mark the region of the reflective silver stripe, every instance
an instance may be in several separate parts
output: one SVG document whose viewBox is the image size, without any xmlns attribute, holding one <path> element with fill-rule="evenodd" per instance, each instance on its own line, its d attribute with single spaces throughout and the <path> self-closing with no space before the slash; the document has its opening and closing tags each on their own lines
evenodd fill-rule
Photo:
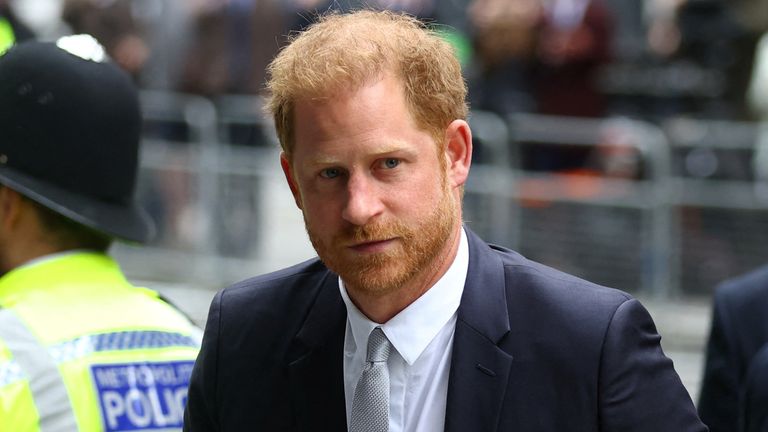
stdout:
<svg viewBox="0 0 768 432">
<path fill-rule="evenodd" d="M 19 318 L 11 311 L 7 309 L 0 309 L 0 337 L 5 343 L 23 372 L 29 379 L 29 385 L 39 415 L 41 432 L 69 432 L 78 430 L 76 420 L 66 388 L 55 361 L 48 351 L 34 336 Z"/>
<path fill-rule="evenodd" d="M 126 331 L 87 335 L 54 345 L 49 348 L 50 354 L 57 363 L 83 358 L 96 352 L 139 349 L 147 349 L 177 347 L 185 347 L 198 348 L 201 344 L 195 337 L 173 332 L 150 330 L 142 331 Z"/>
<path fill-rule="evenodd" d="M 26 378 L 26 376 L 23 372 L 20 365 L 14 360 L 10 360 L 0 363 L 0 388 L 22 380 Z"/>
</svg>

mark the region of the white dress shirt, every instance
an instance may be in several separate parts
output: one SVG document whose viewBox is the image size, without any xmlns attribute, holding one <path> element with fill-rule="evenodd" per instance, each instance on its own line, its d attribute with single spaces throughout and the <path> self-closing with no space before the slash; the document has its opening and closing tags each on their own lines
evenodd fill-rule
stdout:
<svg viewBox="0 0 768 432">
<path fill-rule="evenodd" d="M 376 327 L 381 327 L 394 349 L 387 362 L 390 376 L 389 432 L 442 432 L 444 427 L 449 371 L 457 313 L 467 274 L 469 254 L 466 234 L 462 228 L 457 255 L 446 273 L 425 293 L 401 312 L 384 324 L 378 324 L 368 319 L 351 301 L 344 286 L 343 281 L 339 280 L 340 290 L 348 312 L 344 351 L 344 379 L 347 421 L 349 422 L 355 388 L 364 367 L 369 334 Z"/>
</svg>

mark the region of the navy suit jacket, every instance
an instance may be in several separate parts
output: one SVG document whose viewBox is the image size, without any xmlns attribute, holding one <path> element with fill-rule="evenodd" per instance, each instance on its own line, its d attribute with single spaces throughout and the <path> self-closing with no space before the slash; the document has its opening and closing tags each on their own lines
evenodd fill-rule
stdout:
<svg viewBox="0 0 768 432">
<path fill-rule="evenodd" d="M 703 421 L 708 424 L 713 432 L 732 432 L 738 430 L 740 412 L 739 408 L 743 394 L 748 369 L 756 354 L 768 341 L 768 266 L 764 266 L 749 273 L 722 283 L 715 291 L 711 329 L 707 347 L 706 361 L 699 402 L 699 412 Z M 767 406 L 762 410 L 768 410 Z"/>
<path fill-rule="evenodd" d="M 465 288 L 458 312 L 448 389 L 445 430 L 451 432 L 506 431 L 622 431 L 682 432 L 707 430 L 698 418 L 689 395 L 659 345 L 660 338 L 647 311 L 628 294 L 590 283 L 527 260 L 515 252 L 488 245 L 467 229 L 470 260 Z M 343 382 L 343 346 L 346 324 L 346 309 L 339 292 L 337 276 L 316 259 L 284 270 L 242 282 L 220 291 L 212 302 L 200 355 L 193 371 L 185 417 L 184 431 L 345 431 L 346 423 Z"/>
</svg>

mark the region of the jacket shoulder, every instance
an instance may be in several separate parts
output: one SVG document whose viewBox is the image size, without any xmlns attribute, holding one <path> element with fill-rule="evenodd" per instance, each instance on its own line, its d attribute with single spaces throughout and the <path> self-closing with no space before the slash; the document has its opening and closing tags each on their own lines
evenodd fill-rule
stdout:
<svg viewBox="0 0 768 432">
<path fill-rule="evenodd" d="M 508 288 L 525 291 L 526 295 L 549 297 L 570 302 L 579 302 L 579 298 L 589 302 L 602 302 L 617 305 L 634 298 L 629 294 L 620 290 L 604 286 L 581 278 L 551 267 L 528 259 L 516 252 L 499 246 L 489 245 L 492 250 L 500 257 L 504 267 L 506 280 Z"/>
<path fill-rule="evenodd" d="M 328 279 L 335 276 L 322 263 L 319 259 L 313 259 L 284 269 L 251 278 L 238 282 L 219 291 L 211 303 L 208 322 L 213 316 L 219 322 L 221 332 L 239 332 L 254 328 L 273 328 L 277 324 L 283 327 L 296 327 L 301 323 Z"/>
<path fill-rule="evenodd" d="M 546 345 L 551 343 L 553 349 L 558 346 L 576 344 L 585 352 L 591 351 L 596 354 L 602 349 L 605 335 L 610 327 L 616 323 L 615 318 L 619 315 L 623 305 L 638 303 L 631 295 L 620 290 L 603 286 L 580 278 L 542 264 L 527 259 L 518 253 L 502 248 L 492 246 L 494 253 L 498 254 L 503 264 L 510 328 L 524 339 L 528 337 Z"/>
<path fill-rule="evenodd" d="M 294 277 L 300 277 L 304 275 L 309 275 L 317 273 L 323 273 L 329 271 L 319 258 L 315 257 L 306 261 L 281 269 L 249 278 L 235 283 L 224 289 L 236 289 L 245 286 L 253 286 L 268 283 L 272 281 L 281 280 Z"/>
</svg>

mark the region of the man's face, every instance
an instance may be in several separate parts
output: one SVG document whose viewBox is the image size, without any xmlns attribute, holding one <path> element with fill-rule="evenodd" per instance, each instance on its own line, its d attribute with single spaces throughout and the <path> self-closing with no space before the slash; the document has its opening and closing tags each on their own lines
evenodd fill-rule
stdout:
<svg viewBox="0 0 768 432">
<path fill-rule="evenodd" d="M 391 293 L 416 276 L 432 272 L 442 264 L 439 260 L 451 246 L 449 241 L 460 225 L 460 209 L 458 188 L 452 187 L 446 176 L 447 158 L 445 152 L 439 152 L 432 136 L 417 127 L 407 107 L 400 81 L 386 74 L 383 79 L 353 92 L 345 92 L 323 100 L 302 99 L 296 102 L 294 115 L 295 139 L 291 162 L 283 158 L 282 163 L 298 206 L 302 210 L 310 239 L 319 256 L 328 267 L 340 275 L 351 292 L 357 291 L 375 297 Z"/>
</svg>

